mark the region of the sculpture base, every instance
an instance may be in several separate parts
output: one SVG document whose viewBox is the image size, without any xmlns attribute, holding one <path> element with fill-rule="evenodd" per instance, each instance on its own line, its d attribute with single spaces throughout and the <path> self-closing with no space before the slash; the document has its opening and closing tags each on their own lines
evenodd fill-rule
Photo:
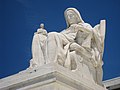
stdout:
<svg viewBox="0 0 120 90">
<path fill-rule="evenodd" d="M 51 64 L 47 64 L 42 66 L 38 68 L 29 69 L 22 71 L 17 74 L 4 78 L 0 80 L 0 90 L 108 90 L 104 88 L 103 87 L 98 85 L 94 82 L 90 80 L 80 76 L 74 72 L 71 71 L 59 65 L 54 63 L 49 63 Z"/>
</svg>

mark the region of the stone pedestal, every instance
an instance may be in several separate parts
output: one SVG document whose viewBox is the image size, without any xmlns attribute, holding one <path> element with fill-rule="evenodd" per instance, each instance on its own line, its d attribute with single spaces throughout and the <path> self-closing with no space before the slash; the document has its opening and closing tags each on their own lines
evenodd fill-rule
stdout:
<svg viewBox="0 0 120 90">
<path fill-rule="evenodd" d="M 78 75 L 78 74 L 75 73 L 77 72 L 71 71 L 57 64 L 51 63 L 52 64 L 47 64 L 42 66 L 38 68 L 23 70 L 25 71 L 20 72 L 17 74 L 4 78 L 0 80 L 0 90 L 106 90 L 106 89 L 98 85 L 94 82 L 88 79 Z"/>
</svg>

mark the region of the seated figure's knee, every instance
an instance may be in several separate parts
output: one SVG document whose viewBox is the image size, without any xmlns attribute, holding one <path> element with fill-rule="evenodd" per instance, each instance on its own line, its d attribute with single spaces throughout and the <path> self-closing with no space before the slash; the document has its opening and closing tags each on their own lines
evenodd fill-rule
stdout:
<svg viewBox="0 0 120 90">
<path fill-rule="evenodd" d="M 49 40 L 54 40 L 58 35 L 58 33 L 56 32 L 51 32 L 49 33 L 48 34 L 48 40 L 51 39 Z"/>
<path fill-rule="evenodd" d="M 53 36 L 55 36 L 59 33 L 55 32 L 50 32 L 49 34 L 48 32 L 48 37 Z"/>
</svg>

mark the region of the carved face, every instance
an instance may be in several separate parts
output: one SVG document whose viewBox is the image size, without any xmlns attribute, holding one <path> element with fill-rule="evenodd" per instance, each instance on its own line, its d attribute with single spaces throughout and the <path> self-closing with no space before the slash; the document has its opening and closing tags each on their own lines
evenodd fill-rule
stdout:
<svg viewBox="0 0 120 90">
<path fill-rule="evenodd" d="M 68 23 L 71 25 L 72 24 L 77 24 L 78 22 L 77 18 L 78 18 L 76 14 L 73 12 L 75 11 L 69 10 L 67 12 Z"/>
<path fill-rule="evenodd" d="M 67 23 L 67 27 L 68 27 L 72 24 L 84 23 L 84 21 L 82 19 L 80 14 L 78 10 L 74 8 L 67 8 L 64 13 L 66 22 Z"/>
</svg>

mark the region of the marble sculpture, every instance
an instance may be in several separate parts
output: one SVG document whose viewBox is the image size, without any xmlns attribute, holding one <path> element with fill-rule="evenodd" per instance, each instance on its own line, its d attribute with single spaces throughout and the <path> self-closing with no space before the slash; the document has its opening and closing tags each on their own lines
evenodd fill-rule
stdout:
<svg viewBox="0 0 120 90">
<path fill-rule="evenodd" d="M 94 27 L 93 27 L 89 24 L 84 22 L 78 10 L 74 8 L 67 8 L 64 13 L 65 19 L 67 24 L 67 28 L 60 32 L 61 33 L 55 32 L 50 32 L 48 33 L 44 28 L 44 24 L 41 24 L 39 29 L 34 34 L 32 44 L 32 58 L 30 61 L 30 67 L 28 68 L 32 68 L 39 67 L 45 64 L 52 63 L 56 63 L 66 68 L 67 69 L 71 70 L 71 72 L 73 72 L 82 76 L 88 77 L 96 83 L 102 86 L 102 82 L 103 72 L 102 68 L 103 62 L 102 58 L 103 56 L 104 47 L 105 31 L 105 20 L 101 20 L 99 24 Z"/>
</svg>

